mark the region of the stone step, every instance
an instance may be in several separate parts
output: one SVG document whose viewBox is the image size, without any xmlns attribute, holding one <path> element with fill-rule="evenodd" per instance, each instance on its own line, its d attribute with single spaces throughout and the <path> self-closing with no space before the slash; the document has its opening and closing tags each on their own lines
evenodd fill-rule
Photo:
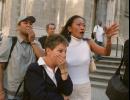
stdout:
<svg viewBox="0 0 130 100">
<path fill-rule="evenodd" d="M 116 72 L 112 70 L 99 69 L 96 70 L 97 73 L 108 74 L 114 74 Z"/>
<path fill-rule="evenodd" d="M 105 56 L 102 56 L 102 59 L 115 61 L 121 61 L 121 58 L 119 57 Z"/>
<path fill-rule="evenodd" d="M 97 73 L 101 74 L 102 75 L 108 75 L 112 76 L 116 71 L 110 70 L 101 69 L 97 69 L 96 72 Z M 119 72 L 122 74 L 123 74 L 123 71 Z"/>
<path fill-rule="evenodd" d="M 108 84 L 108 83 L 103 82 L 93 81 L 91 79 L 91 83 L 92 87 L 93 87 L 106 88 Z"/>
<path fill-rule="evenodd" d="M 98 69 L 102 69 L 109 70 L 116 71 L 119 66 L 120 65 L 116 66 L 118 65 L 106 65 L 100 64 L 96 64 L 96 66 Z M 122 66 L 121 70 L 125 69 L 123 68 Z"/>
<path fill-rule="evenodd" d="M 97 68 L 96 72 L 101 73 L 106 73 L 104 74 L 108 73 L 113 74 L 117 71 L 116 70 L 112 71 L 114 70 L 110 70 L 100 69 Z M 122 75 L 124 71 L 123 69 L 119 72 L 121 72 Z"/>
<path fill-rule="evenodd" d="M 108 76 L 98 75 L 90 74 L 90 80 L 95 81 L 103 82 L 108 83 L 108 81 L 111 77 L 112 76 Z"/>
<path fill-rule="evenodd" d="M 103 56 L 103 59 L 98 61 L 95 61 L 95 62 L 97 69 L 95 73 L 90 73 L 90 80 L 93 87 L 106 88 L 108 83 L 108 82 L 112 76 L 113 76 L 120 64 L 121 60 L 121 58 L 119 57 L 115 58 L 117 57 L 112 57 L 108 56 L 110 57 L 106 56 Z M 122 67 L 121 72 L 121 74 L 123 74 L 123 70 L 124 71 Z"/>
<path fill-rule="evenodd" d="M 96 65 L 97 64 L 110 65 L 119 65 L 120 63 L 120 61 L 116 61 L 112 60 L 114 61 L 110 60 L 98 60 L 100 61 L 95 61 Z"/>
</svg>

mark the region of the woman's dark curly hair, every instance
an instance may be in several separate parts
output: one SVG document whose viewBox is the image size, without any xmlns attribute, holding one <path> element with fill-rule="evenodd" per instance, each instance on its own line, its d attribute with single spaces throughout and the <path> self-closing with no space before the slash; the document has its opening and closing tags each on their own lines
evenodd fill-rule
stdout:
<svg viewBox="0 0 130 100">
<path fill-rule="evenodd" d="M 73 15 L 75 16 L 70 17 L 68 20 L 60 33 L 62 35 L 68 40 L 69 43 L 71 39 L 71 34 L 68 29 L 69 26 L 71 26 L 75 19 L 80 18 L 84 20 L 84 21 L 86 20 L 82 17 L 78 15 Z"/>
</svg>

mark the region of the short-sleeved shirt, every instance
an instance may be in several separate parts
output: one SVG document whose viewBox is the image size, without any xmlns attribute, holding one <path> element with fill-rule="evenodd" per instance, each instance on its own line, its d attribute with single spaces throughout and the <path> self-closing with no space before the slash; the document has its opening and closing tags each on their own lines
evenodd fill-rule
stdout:
<svg viewBox="0 0 130 100">
<path fill-rule="evenodd" d="M 102 27 L 98 25 L 97 24 L 94 28 L 93 32 L 96 32 L 96 40 L 100 42 L 103 42 L 103 37 L 104 31 Z"/>
<path fill-rule="evenodd" d="M 32 63 L 36 61 L 36 58 L 32 47 L 29 43 L 25 42 L 24 41 L 20 36 L 18 36 L 17 41 L 15 45 L 11 54 L 11 58 L 10 59 L 7 67 L 4 74 L 4 85 L 7 90 L 14 92 L 16 92 L 17 89 L 20 83 L 23 79 L 26 72 L 28 66 Z M 2 42 L 0 46 L 0 62 L 7 62 L 8 60 L 9 55 L 12 44 L 12 38 L 10 37 L 3 37 Z M 21 88 L 20 92 L 23 91 Z"/>
</svg>

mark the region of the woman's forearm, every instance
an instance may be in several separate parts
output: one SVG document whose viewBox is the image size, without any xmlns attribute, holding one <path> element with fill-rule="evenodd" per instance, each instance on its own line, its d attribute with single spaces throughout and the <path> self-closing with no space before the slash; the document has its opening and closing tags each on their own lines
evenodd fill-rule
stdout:
<svg viewBox="0 0 130 100">
<path fill-rule="evenodd" d="M 106 47 L 105 51 L 106 51 L 105 55 L 107 56 L 110 56 L 111 51 L 111 47 L 112 43 L 111 42 L 111 38 L 107 38 L 107 41 L 105 49 Z"/>
</svg>

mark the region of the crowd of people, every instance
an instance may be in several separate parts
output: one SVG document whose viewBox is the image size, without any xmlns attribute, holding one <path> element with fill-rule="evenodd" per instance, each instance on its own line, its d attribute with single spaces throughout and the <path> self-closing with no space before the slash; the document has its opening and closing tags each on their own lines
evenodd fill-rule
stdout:
<svg viewBox="0 0 130 100">
<path fill-rule="evenodd" d="M 78 15 L 73 15 L 75 16 L 70 17 L 64 26 L 59 34 L 55 34 L 55 30 L 56 26 L 53 22 L 46 25 L 47 36 L 40 37 L 37 41 L 35 38 L 35 33 L 32 28 L 33 23 L 37 20 L 32 16 L 23 16 L 18 19 L 17 26 L 17 41 L 12 51 L 11 52 L 13 40 L 10 36 L 2 38 L 2 42 L 0 46 L 0 100 L 14 100 L 14 96 L 16 100 L 91 100 L 91 85 L 89 77 L 89 67 L 91 55 L 91 51 L 95 53 L 95 54 L 109 56 L 111 52 L 111 38 L 118 33 L 119 27 L 116 23 L 106 27 L 105 31 L 101 27 L 101 23 L 94 28 L 94 33 L 96 38 L 95 42 L 93 39 L 83 39 L 86 27 L 86 22 L 84 18 Z M 104 46 L 100 45 L 103 41 L 102 37 L 101 37 L 104 33 L 106 36 L 106 45 Z M 24 83 L 19 90 L 16 97 L 15 95 L 18 88 L 24 78 Z M 96 57 L 97 58 L 100 56 Z"/>
</svg>

